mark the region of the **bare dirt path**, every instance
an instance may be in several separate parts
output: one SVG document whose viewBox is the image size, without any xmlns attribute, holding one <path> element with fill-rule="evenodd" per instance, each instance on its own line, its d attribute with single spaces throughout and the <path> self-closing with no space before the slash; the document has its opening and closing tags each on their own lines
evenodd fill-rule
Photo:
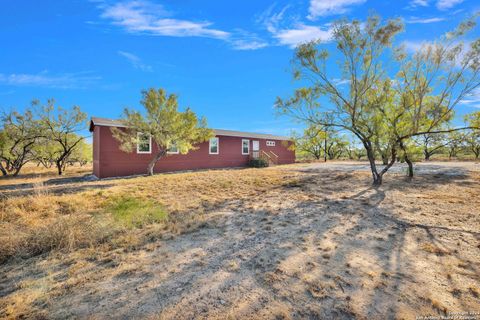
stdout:
<svg viewBox="0 0 480 320">
<path fill-rule="evenodd" d="M 94 249 L 77 254 L 33 258 L 24 263 L 1 266 L 0 298 L 8 292 L 8 287 L 18 285 L 18 279 L 31 279 L 33 285 L 48 287 L 48 299 L 36 299 L 41 315 L 55 319 L 76 318 L 240 319 L 368 319 L 411 319 L 419 315 L 443 315 L 449 312 L 480 311 L 480 179 L 475 164 L 462 166 L 424 167 L 427 171 L 410 182 L 389 177 L 380 189 L 371 188 L 369 174 L 356 164 L 310 164 L 305 166 L 279 167 L 272 170 L 298 170 L 302 172 L 297 181 L 275 189 L 253 194 L 248 198 L 230 201 L 206 214 L 203 225 L 191 232 L 178 235 L 166 232 L 162 239 L 140 247 L 105 253 Z M 450 168 L 455 168 L 459 174 L 451 175 Z M 358 172 L 351 172 L 350 166 L 356 166 Z"/>
<path fill-rule="evenodd" d="M 470 162 L 454 161 L 449 162 L 445 161 L 431 161 L 427 162 L 420 162 L 414 163 L 414 172 L 419 175 L 428 174 L 459 175 L 465 175 L 471 172 L 480 172 L 480 162 L 468 161 Z M 309 172 L 307 171 L 330 170 L 348 172 L 370 172 L 370 165 L 365 161 L 329 161 L 327 162 L 319 162 L 302 165 L 299 170 Z M 405 174 L 408 166 L 404 163 L 395 163 L 388 173 L 401 174 Z M 378 163 L 378 168 L 382 169 L 384 166 Z"/>
</svg>

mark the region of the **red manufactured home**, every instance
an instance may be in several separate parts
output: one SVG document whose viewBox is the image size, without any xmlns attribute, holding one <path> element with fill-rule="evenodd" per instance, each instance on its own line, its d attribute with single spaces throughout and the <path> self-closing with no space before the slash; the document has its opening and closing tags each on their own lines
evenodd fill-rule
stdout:
<svg viewBox="0 0 480 320">
<path fill-rule="evenodd" d="M 214 129 L 215 137 L 199 145 L 193 150 L 184 155 L 180 154 L 173 149 L 163 158 L 158 161 L 154 168 L 154 172 L 165 172 L 183 170 L 235 167 L 246 167 L 250 159 L 262 157 L 266 159 L 272 164 L 287 164 L 295 162 L 295 152 L 288 147 L 293 143 L 289 138 L 280 136 L 225 130 Z M 99 178 L 134 175 L 146 173 L 147 166 L 153 155 L 159 148 L 148 138 L 138 145 L 136 151 L 129 153 L 120 150 L 118 141 L 112 136 L 111 127 L 125 127 L 121 121 L 109 119 L 92 117 L 90 124 L 90 132 L 93 132 L 93 174 Z"/>
</svg>

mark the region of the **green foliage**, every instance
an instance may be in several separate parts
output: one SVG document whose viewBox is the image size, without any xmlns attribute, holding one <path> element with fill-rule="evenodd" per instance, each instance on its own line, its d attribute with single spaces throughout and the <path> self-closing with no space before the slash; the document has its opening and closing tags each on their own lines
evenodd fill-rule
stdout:
<svg viewBox="0 0 480 320">
<path fill-rule="evenodd" d="M 294 142 L 290 148 L 296 151 L 297 156 L 312 156 L 316 159 L 320 159 L 324 145 L 324 141 L 326 133 L 316 126 L 312 125 L 305 129 L 303 135 L 299 136 L 296 132 L 292 132 L 291 138 Z"/>
<path fill-rule="evenodd" d="M 195 113 L 188 108 L 182 112 L 178 110 L 178 105 L 177 96 L 173 94 L 167 95 L 166 91 L 162 89 L 156 90 L 152 88 L 142 92 L 142 99 L 141 104 L 144 106 L 146 113 L 144 114 L 134 110 L 125 109 L 122 121 L 126 125 L 126 129 L 111 128 L 114 136 L 120 143 L 120 148 L 126 152 L 133 152 L 139 142 L 139 133 L 145 134 L 151 136 L 152 140 L 158 148 L 158 152 L 153 155 L 147 170 L 148 174 L 153 174 L 153 168 L 156 162 L 162 157 L 166 155 L 168 150 L 172 147 L 176 147 L 180 154 L 185 154 L 194 149 L 196 144 L 207 140 L 213 136 L 213 131 L 207 128 L 206 120 L 204 118 L 198 119 Z"/>
<path fill-rule="evenodd" d="M 137 198 L 124 196 L 122 197 L 112 199 L 110 204 L 107 209 L 113 216 L 116 222 L 128 228 L 141 228 L 144 226 L 149 224 L 162 222 L 168 219 L 168 214 L 162 206 L 151 201 Z"/>
<path fill-rule="evenodd" d="M 71 109 L 65 109 L 55 105 L 53 98 L 44 105 L 40 105 L 39 101 L 34 100 L 31 107 L 22 112 L 12 111 L 5 113 L 1 116 L 0 139 L 0 170 L 4 175 L 9 174 L 17 175 L 25 164 L 31 161 L 36 161 L 49 168 L 55 163 L 60 174 L 64 171 L 71 155 L 82 142 L 84 138 L 76 133 L 85 127 L 86 114 L 82 112 L 79 107 L 75 106 Z"/>
<path fill-rule="evenodd" d="M 40 120 L 35 116 L 32 108 L 28 108 L 22 113 L 14 111 L 1 114 L 0 143 L 0 169 L 4 175 L 10 173 L 16 176 L 25 164 L 32 160 L 31 154 L 36 142 L 38 138 L 44 135 Z"/>
<path fill-rule="evenodd" d="M 72 152 L 69 158 L 69 162 L 72 164 L 77 163 L 81 165 L 84 165 L 93 161 L 93 148 L 92 144 L 88 143 L 84 140 L 82 140 L 78 145 Z"/>
<path fill-rule="evenodd" d="M 259 159 L 250 159 L 249 162 L 249 167 L 258 168 L 268 167 L 269 165 L 267 160 L 262 158 L 257 158 Z"/>
<path fill-rule="evenodd" d="M 87 116 L 77 105 L 70 109 L 66 109 L 56 104 L 54 99 L 49 99 L 46 104 L 42 105 L 37 101 L 33 102 L 40 107 L 40 122 L 43 132 L 42 140 L 46 140 L 41 143 L 44 147 L 40 151 L 40 157 L 47 155 L 49 160 L 55 163 L 59 175 L 61 175 L 70 161 L 70 157 L 83 141 L 84 137 L 76 134 L 86 127 L 86 120 Z"/>
<path fill-rule="evenodd" d="M 475 21 L 471 19 L 462 24 L 453 32 L 446 35 L 436 42 L 425 43 L 422 48 L 412 55 L 407 54 L 403 48 L 395 48 L 392 53 L 397 62 L 393 68 L 397 68 L 395 76 L 389 76 L 382 65 L 395 36 L 404 28 L 400 20 L 390 20 L 384 23 L 376 16 L 371 16 L 363 26 L 359 21 L 340 20 L 333 25 L 333 38 L 339 57 L 336 61 L 343 81 L 334 81 L 335 77 L 329 73 L 334 62 L 330 60 L 331 54 L 316 41 L 301 45 L 295 50 L 293 76 L 305 85 L 295 90 L 291 98 L 285 99 L 277 98 L 275 106 L 279 113 L 288 115 L 307 124 L 340 130 L 348 130 L 362 143 L 371 167 L 374 185 L 382 184 L 382 177 L 395 162 L 399 153 L 411 165 L 409 155 L 413 137 L 424 134 L 435 134 L 458 129 L 444 129 L 454 116 L 454 109 L 458 103 L 480 85 L 480 39 L 472 41 L 468 49 L 463 42 L 463 38 L 475 25 Z M 379 171 L 376 166 L 375 159 L 379 154 L 387 165 Z"/>
</svg>

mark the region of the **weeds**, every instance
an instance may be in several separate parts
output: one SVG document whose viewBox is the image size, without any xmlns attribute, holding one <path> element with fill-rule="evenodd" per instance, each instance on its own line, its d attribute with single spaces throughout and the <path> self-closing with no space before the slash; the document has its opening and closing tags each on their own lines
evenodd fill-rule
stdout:
<svg viewBox="0 0 480 320">
<path fill-rule="evenodd" d="M 132 250 L 160 237 L 162 233 L 181 234 L 205 225 L 205 212 L 215 209 L 220 204 L 230 200 L 243 198 L 289 183 L 295 175 L 284 171 L 246 169 L 248 170 L 221 170 L 160 175 L 126 179 L 80 182 L 74 187 L 85 191 L 72 193 L 72 184 L 66 184 L 65 194 L 56 184 L 54 193 L 45 181 L 49 178 L 48 172 L 42 171 L 40 175 L 33 175 L 29 178 L 22 178 L 2 180 L 0 184 L 31 183 L 31 189 L 26 191 L 26 195 L 9 197 L 7 192 L 3 195 L 0 207 L 0 264 L 12 257 L 27 257 L 47 253 L 54 250 L 72 251 L 105 243 L 109 249 L 121 247 L 127 250 Z"/>
<path fill-rule="evenodd" d="M 140 228 L 148 224 L 164 222 L 168 219 L 168 214 L 161 205 L 148 200 L 144 200 L 127 196 L 123 196 L 112 200 L 107 209 L 107 210 L 111 212 L 115 221 L 128 228 Z"/>
</svg>

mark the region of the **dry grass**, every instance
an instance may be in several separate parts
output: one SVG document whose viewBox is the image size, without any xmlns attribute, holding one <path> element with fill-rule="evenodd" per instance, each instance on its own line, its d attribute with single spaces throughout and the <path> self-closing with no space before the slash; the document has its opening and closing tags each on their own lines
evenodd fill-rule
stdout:
<svg viewBox="0 0 480 320">
<path fill-rule="evenodd" d="M 89 182 L 74 181 L 51 185 L 53 174 L 19 179 L 23 185 L 20 194 L 16 188 L 0 189 L 6 199 L 0 203 L 0 292 L 0 318 L 106 318 L 110 317 L 163 319 L 180 318 L 339 318 L 413 318 L 417 315 L 442 314 L 446 312 L 474 311 L 478 303 L 480 280 L 478 276 L 480 268 L 478 238 L 480 231 L 479 207 L 480 175 L 472 172 L 468 177 L 453 177 L 445 175 L 418 176 L 412 182 L 390 175 L 381 189 L 371 189 L 369 173 L 321 172 L 300 172 L 297 165 L 264 169 L 216 170 Z M 14 180 L 0 181 L 0 186 L 12 185 Z"/>
<path fill-rule="evenodd" d="M 58 176 L 55 168 L 46 169 L 42 166 L 38 166 L 33 164 L 27 163 L 22 169 L 20 175 L 16 177 L 11 176 L 5 177 L 2 176 L 0 179 L 0 186 L 13 184 L 32 183 L 40 182 L 44 181 L 48 179 L 53 179 L 73 177 L 77 177 L 83 175 L 87 175 L 92 173 L 92 165 L 78 166 L 78 165 L 67 167 L 67 169 L 62 176 Z"/>
<path fill-rule="evenodd" d="M 13 257 L 26 257 L 40 254 L 57 249 L 69 251 L 84 247 L 91 247 L 101 243 L 107 242 L 115 246 L 129 242 L 144 243 L 140 238 L 151 235 L 152 230 L 164 228 L 176 234 L 190 230 L 202 223 L 202 214 L 218 205 L 230 200 L 241 199 L 294 181 L 297 174 L 278 170 L 266 170 L 247 169 L 243 170 L 220 170 L 159 175 L 152 177 L 143 177 L 75 183 L 75 188 L 86 191 L 62 194 L 61 185 L 52 193 L 47 185 L 42 182 L 53 177 L 53 172 L 48 173 L 41 171 L 42 175 L 31 178 L 19 178 L 20 184 L 33 179 L 32 187 L 25 196 L 9 196 L 8 192 L 4 193 L 4 199 L 0 205 L 0 262 Z M 10 184 L 15 180 L 9 179 Z"/>
</svg>

